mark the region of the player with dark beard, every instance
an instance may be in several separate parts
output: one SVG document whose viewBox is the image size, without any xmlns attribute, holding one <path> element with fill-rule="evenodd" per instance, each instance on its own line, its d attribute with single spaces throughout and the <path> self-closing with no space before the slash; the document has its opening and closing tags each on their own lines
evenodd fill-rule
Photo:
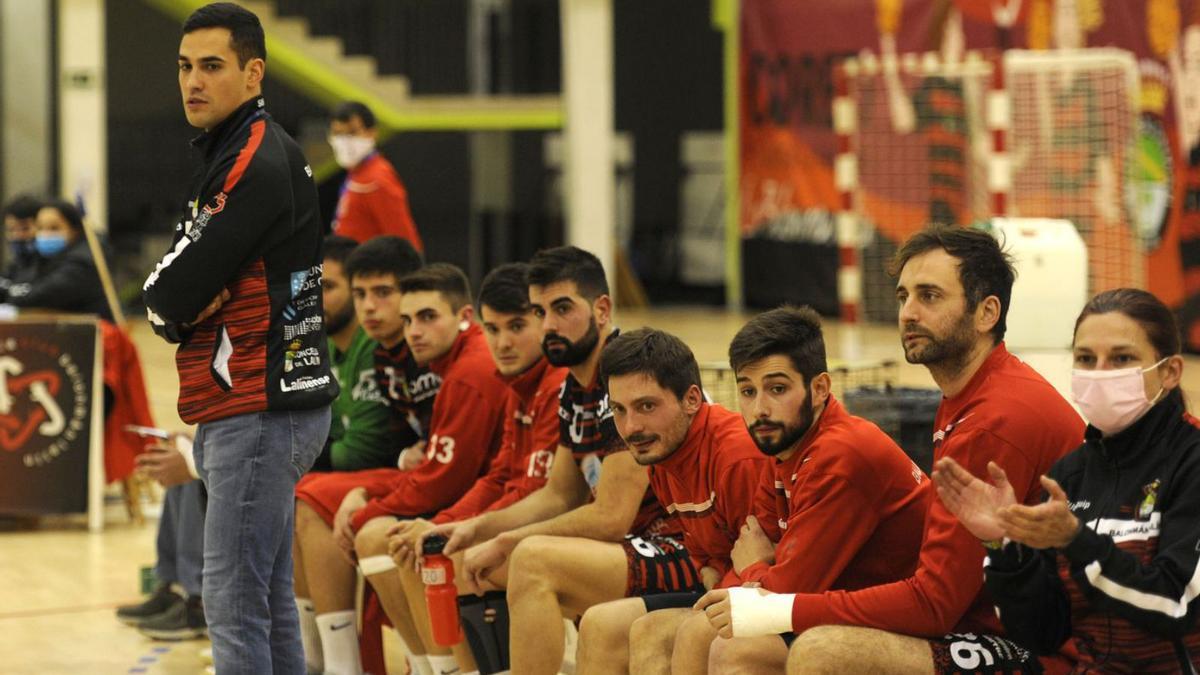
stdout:
<svg viewBox="0 0 1200 675">
<path fill-rule="evenodd" d="M 1037 372 L 1006 351 L 1003 341 L 1014 274 L 1010 258 L 988 232 L 963 228 L 933 227 L 912 236 L 898 252 L 891 268 L 897 278 L 898 326 L 907 361 L 925 365 L 944 396 L 934 419 L 934 459 L 952 458 L 974 475 L 985 475 L 990 461 L 1006 471 L 1017 501 L 1030 505 L 1040 502 L 1043 489 L 1038 477 L 1047 472 L 1057 459 L 1080 444 L 1084 424 L 1072 408 Z M 930 503 L 916 571 L 906 579 L 851 591 L 732 596 L 722 589 L 708 594 L 701 604 L 714 628 L 730 640 L 716 640 L 706 657 L 717 671 L 735 664 L 744 672 L 778 672 L 778 662 L 757 668 L 747 664 L 761 661 L 757 636 L 789 630 L 799 634 L 788 655 L 788 673 L 845 672 L 967 673 L 978 672 L 1039 673 L 1039 661 L 1030 651 L 1005 637 L 982 580 L 985 548 L 937 499 Z"/>
<path fill-rule="evenodd" d="M 510 639 L 513 673 L 556 673 L 563 657 L 564 625 L 556 607 L 572 618 L 599 601 L 640 593 L 647 583 L 668 584 L 663 590 L 676 590 L 665 577 L 635 580 L 630 592 L 625 574 L 611 575 L 612 549 L 617 548 L 617 564 L 630 555 L 650 566 L 670 564 L 687 555 L 681 546 L 657 546 L 654 542 L 680 534 L 679 525 L 654 498 L 647 468 L 639 464 L 618 434 L 605 385 L 598 373 L 602 349 L 617 335 L 612 323 L 612 304 L 604 271 L 596 256 L 572 246 L 541 251 L 529 262 L 529 298 L 542 327 L 544 353 L 551 363 L 569 368 L 559 404 L 560 442 L 546 486 L 510 507 L 430 530 L 449 537 L 446 554 L 465 549 L 463 573 L 476 593 L 506 587 L 513 626 L 521 626 L 522 635 Z M 598 550 L 595 556 L 562 553 Z M 605 583 L 576 583 L 579 578 L 601 580 Z"/>
<path fill-rule="evenodd" d="M 728 354 L 736 379 L 742 418 L 760 452 L 773 458 L 760 479 L 754 517 L 748 518 L 731 553 L 732 571 L 719 586 L 741 593 L 758 591 L 738 587 L 751 584 L 778 593 L 850 590 L 903 579 L 915 569 L 926 512 L 932 496 L 923 473 L 886 434 L 871 422 L 849 414 L 832 393 L 819 317 L 812 309 L 784 307 L 761 314 L 746 324 L 732 340 Z M 629 673 L 704 672 L 710 645 L 718 636 L 705 614 L 691 609 L 693 603 L 654 606 L 648 597 L 646 608 L 664 608 L 635 621 L 628 630 Z M 763 671 L 782 669 L 793 634 L 781 633 L 755 638 L 752 646 Z M 615 659 L 598 659 L 595 664 L 580 662 L 584 673 L 615 672 L 606 667 Z"/>
<path fill-rule="evenodd" d="M 358 244 L 349 238 L 334 235 L 325 238 L 322 280 L 323 307 L 333 373 L 340 384 L 340 393 L 333 403 L 330 431 L 321 454 L 314 465 L 312 471 L 348 471 L 392 465 L 397 457 L 391 442 L 391 413 L 376 384 L 374 352 L 379 344 L 367 335 L 357 320 L 345 263 Z"/>
</svg>

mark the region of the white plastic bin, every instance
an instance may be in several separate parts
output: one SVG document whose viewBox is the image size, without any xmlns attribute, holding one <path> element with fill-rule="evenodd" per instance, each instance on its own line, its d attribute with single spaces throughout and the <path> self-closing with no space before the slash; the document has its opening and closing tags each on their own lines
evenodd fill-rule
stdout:
<svg viewBox="0 0 1200 675">
<path fill-rule="evenodd" d="M 1015 260 L 1017 274 L 1007 319 L 1006 343 L 1010 350 L 1068 349 L 1072 341 L 1074 322 L 1087 300 L 1088 263 L 1086 246 L 1073 224 L 1068 220 L 1036 218 L 993 218 L 993 233 Z"/>
</svg>

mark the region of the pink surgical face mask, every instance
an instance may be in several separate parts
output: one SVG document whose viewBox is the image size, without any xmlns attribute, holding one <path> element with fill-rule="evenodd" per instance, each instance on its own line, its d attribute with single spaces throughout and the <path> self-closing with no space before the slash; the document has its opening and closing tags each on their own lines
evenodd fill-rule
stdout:
<svg viewBox="0 0 1200 675">
<path fill-rule="evenodd" d="M 1136 367 L 1112 370 L 1090 370 L 1072 369 L 1072 392 L 1074 400 L 1086 420 L 1106 437 L 1126 429 L 1143 416 L 1159 399 L 1165 390 L 1160 389 L 1152 401 L 1147 399 L 1142 375 L 1162 365 L 1170 357 L 1166 357 L 1149 367 L 1142 369 Z"/>
</svg>

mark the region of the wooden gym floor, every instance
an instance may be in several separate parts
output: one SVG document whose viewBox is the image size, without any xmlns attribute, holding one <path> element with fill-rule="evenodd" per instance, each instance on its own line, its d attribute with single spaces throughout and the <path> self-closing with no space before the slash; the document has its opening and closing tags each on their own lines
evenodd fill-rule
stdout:
<svg viewBox="0 0 1200 675">
<path fill-rule="evenodd" d="M 13 675 L 60 673 L 133 673 L 166 674 L 201 673 L 205 670 L 198 651 L 208 642 L 153 642 L 115 620 L 114 607 L 138 600 L 139 567 L 153 565 L 156 520 L 150 519 L 142 526 L 132 525 L 119 502 L 107 506 L 106 529 L 100 534 L 88 534 L 82 519 L 50 519 L 35 525 L 0 521 L 0 674 Z M 619 324 L 628 330 L 646 325 L 670 330 L 686 340 L 701 362 L 723 360 L 728 342 L 747 317 L 719 310 L 676 308 L 618 314 Z M 850 361 L 891 359 L 898 364 L 893 371 L 899 384 L 932 388 L 933 384 L 923 367 L 905 365 L 894 326 L 845 327 L 830 321 L 825 329 L 830 358 Z M 185 430 L 174 409 L 178 388 L 171 347 L 154 337 L 144 322 L 137 321 L 132 330 L 140 351 L 153 411 L 160 426 Z M 1070 368 L 1066 352 L 1022 355 L 1057 385 L 1064 385 Z M 1195 401 L 1200 393 L 1200 359 L 1189 357 L 1185 373 L 1185 391 Z M 389 647 L 389 663 L 400 664 L 398 648 L 393 643 Z M 403 665 L 391 672 L 403 673 Z"/>
</svg>

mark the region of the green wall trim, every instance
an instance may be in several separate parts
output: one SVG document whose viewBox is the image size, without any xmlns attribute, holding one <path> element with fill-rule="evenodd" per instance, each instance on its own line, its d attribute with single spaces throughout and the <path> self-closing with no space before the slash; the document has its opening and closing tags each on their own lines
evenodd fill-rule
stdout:
<svg viewBox="0 0 1200 675">
<path fill-rule="evenodd" d="M 562 128 L 564 121 L 563 111 L 558 97 L 533 97 L 510 106 L 504 104 L 503 100 L 481 99 L 486 105 L 476 105 L 467 96 L 461 97 L 461 106 L 454 105 L 459 97 L 437 99 L 437 105 L 414 98 L 412 107 L 395 105 L 377 96 L 368 89 L 346 80 L 333 70 L 311 58 L 295 46 L 267 34 L 266 41 L 268 56 L 268 72 L 300 93 L 329 108 L 344 100 L 358 100 L 370 107 L 376 114 L 385 137 L 391 132 L 410 131 L 529 130 Z M 206 4 L 206 0 L 143 0 L 149 5 L 182 22 L 196 9 Z"/>
</svg>

